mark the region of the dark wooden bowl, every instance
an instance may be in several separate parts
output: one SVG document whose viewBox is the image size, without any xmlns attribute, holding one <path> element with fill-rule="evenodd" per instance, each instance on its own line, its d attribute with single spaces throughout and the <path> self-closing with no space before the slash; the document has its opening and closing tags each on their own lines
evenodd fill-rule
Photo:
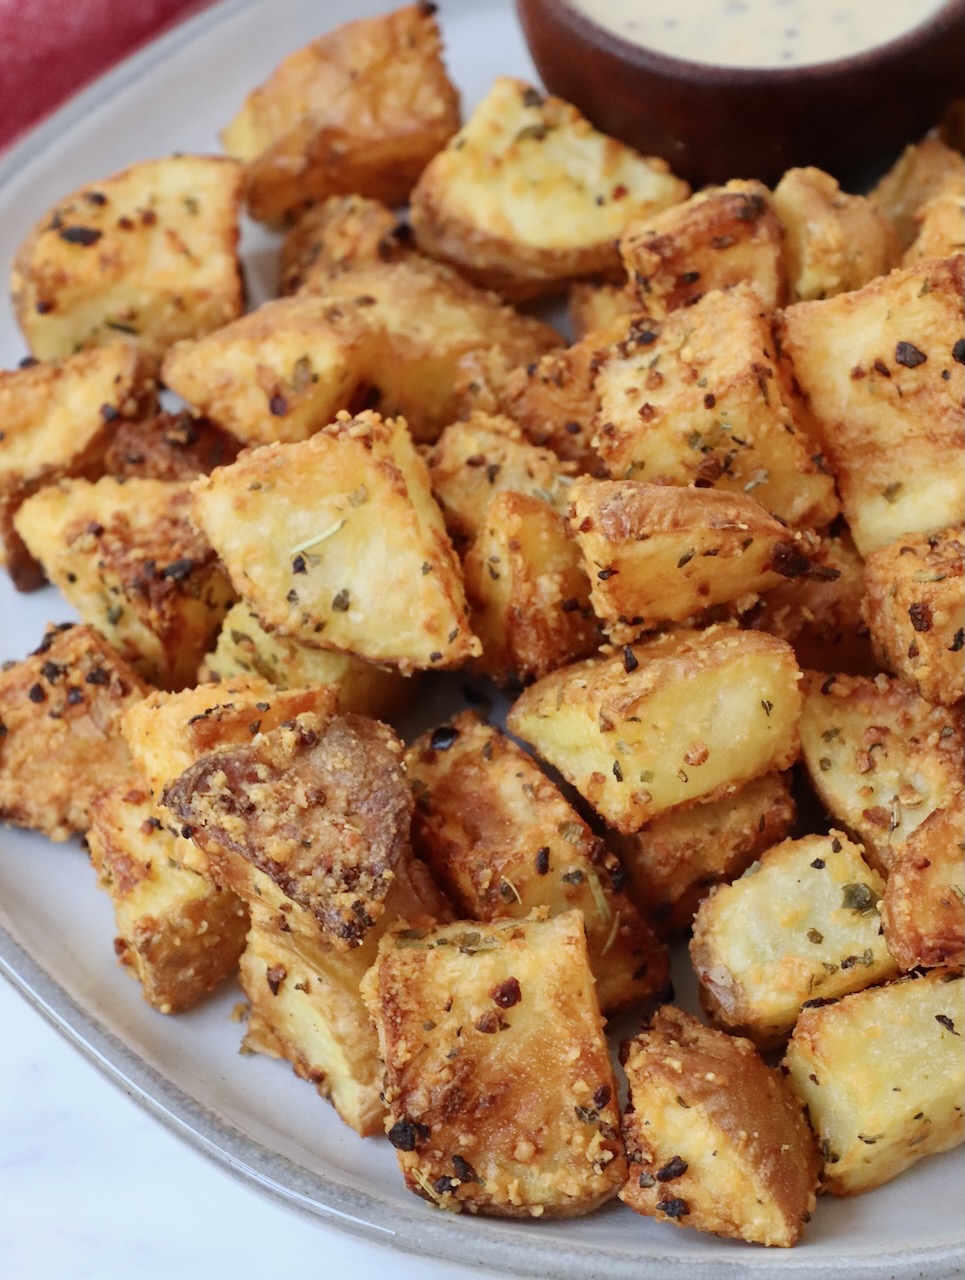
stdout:
<svg viewBox="0 0 965 1280">
<path fill-rule="evenodd" d="M 831 62 L 782 68 L 740 68 L 694 63 L 636 46 L 603 29 L 564 0 L 517 0 L 517 10 L 534 61 L 547 90 L 577 105 L 597 127 L 647 154 L 665 157 L 675 172 L 697 186 L 738 178 L 757 178 L 772 185 L 788 167 L 813 164 L 833 174 L 845 186 L 855 190 L 874 179 L 908 142 L 916 141 L 939 119 L 951 99 L 962 94 L 965 39 L 965 0 L 948 0 L 930 18 L 901 37 L 867 51 Z"/>
</svg>

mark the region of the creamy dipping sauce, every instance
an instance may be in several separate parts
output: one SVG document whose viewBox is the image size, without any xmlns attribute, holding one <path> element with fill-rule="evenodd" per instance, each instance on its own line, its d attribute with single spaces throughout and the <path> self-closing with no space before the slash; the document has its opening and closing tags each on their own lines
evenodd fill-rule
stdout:
<svg viewBox="0 0 965 1280">
<path fill-rule="evenodd" d="M 820 63 L 851 55 L 888 42 L 920 25 L 941 7 L 941 0 L 570 0 L 571 4 L 602 26 L 628 41 L 668 55 L 702 63 L 739 67 L 776 67 Z"/>
</svg>

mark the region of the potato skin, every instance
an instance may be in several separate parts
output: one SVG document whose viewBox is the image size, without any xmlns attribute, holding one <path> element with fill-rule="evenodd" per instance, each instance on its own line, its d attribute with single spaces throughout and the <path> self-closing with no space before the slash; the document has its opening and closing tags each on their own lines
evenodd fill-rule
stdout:
<svg viewBox="0 0 965 1280">
<path fill-rule="evenodd" d="M 965 796 L 959 791 L 947 807 L 934 810 L 911 834 L 895 854 L 880 906 L 884 935 L 889 949 L 902 969 L 965 966 Z"/>
<path fill-rule="evenodd" d="M 200 474 L 207 474 L 217 466 L 228 465 L 236 458 L 241 447 L 239 441 L 212 421 L 183 410 L 175 413 L 162 413 L 142 421 L 121 423 L 113 432 L 104 457 L 104 469 L 108 475 L 174 481 L 191 479 Z"/>
</svg>

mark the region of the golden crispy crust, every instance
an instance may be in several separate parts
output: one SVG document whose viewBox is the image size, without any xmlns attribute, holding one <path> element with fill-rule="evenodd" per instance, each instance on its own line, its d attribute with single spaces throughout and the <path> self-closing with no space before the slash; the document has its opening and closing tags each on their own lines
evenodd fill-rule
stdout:
<svg viewBox="0 0 965 1280">
<path fill-rule="evenodd" d="M 870 194 L 870 199 L 892 222 L 903 249 L 909 249 L 919 231 L 917 216 L 921 209 L 951 181 L 961 181 L 965 168 L 961 152 L 947 145 L 937 136 L 930 135 L 918 143 L 908 145 L 890 170 L 884 175 Z"/>
<path fill-rule="evenodd" d="M 312 280 L 348 263 L 370 260 L 393 261 L 409 251 L 405 229 L 391 210 L 379 201 L 353 194 L 331 196 L 307 209 L 287 231 L 281 246 L 279 296 L 290 295 Z"/>
<path fill-rule="evenodd" d="M 881 904 L 882 923 L 888 948 L 903 970 L 965 965 L 965 797 L 960 791 L 947 807 L 934 810 L 911 834 L 894 856 Z"/>
<path fill-rule="evenodd" d="M 148 687 L 93 627 L 68 624 L 48 630 L 39 648 L 27 658 L 0 671 L 0 821 L 33 828 L 59 842 L 88 827 L 90 803 L 97 791 L 127 782 L 133 771 L 133 762 L 119 730 L 119 715 L 146 694 Z"/>
<path fill-rule="evenodd" d="M 666 1005 L 627 1047 L 625 1067 L 630 1087 L 630 1104 L 623 1123 L 631 1174 L 619 1197 L 635 1211 L 667 1222 L 767 1245 L 787 1247 L 795 1244 L 814 1207 L 820 1157 L 800 1104 L 786 1088 L 779 1072 L 764 1065 L 750 1041 L 702 1026 L 696 1018 Z"/>
<path fill-rule="evenodd" d="M 609 283 L 601 280 L 577 281 L 568 292 L 567 313 L 576 343 L 592 333 L 608 329 L 629 317 L 639 314 L 641 309 L 635 292 L 628 283 Z"/>
</svg>

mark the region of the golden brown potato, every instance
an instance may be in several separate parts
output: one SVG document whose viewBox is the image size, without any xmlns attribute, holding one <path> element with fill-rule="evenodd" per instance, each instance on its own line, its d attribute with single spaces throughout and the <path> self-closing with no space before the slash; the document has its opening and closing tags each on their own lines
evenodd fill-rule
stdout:
<svg viewBox="0 0 965 1280">
<path fill-rule="evenodd" d="M 242 601 L 233 607 L 225 617 L 215 649 L 205 657 L 199 672 L 199 681 L 229 681 L 238 676 L 257 675 L 276 687 L 291 689 L 306 686 L 329 685 L 337 687 L 337 701 L 339 710 L 389 720 L 409 704 L 418 686 L 418 678 L 409 678 L 343 652 L 317 649 L 263 629 L 249 606 Z"/>
<path fill-rule="evenodd" d="M 804 684 L 804 702 L 800 723 L 802 755 L 812 784 L 827 811 L 864 845 L 866 858 L 878 870 L 887 875 L 899 847 L 935 808 L 946 808 L 960 789 L 965 757 L 965 718 L 961 707 L 947 708 L 931 706 L 897 680 L 880 674 L 875 679 L 808 672 Z"/>
<path fill-rule="evenodd" d="M 545 677 L 521 694 L 506 718 L 509 730 L 531 744 L 542 758 L 554 766 L 612 826 L 624 834 L 633 832 L 664 811 L 700 800 L 723 799 L 757 776 L 790 766 L 798 753 L 799 672 L 789 646 L 770 636 L 717 625 L 700 632 L 680 630 L 625 649 L 620 653 L 571 665 Z"/>
<path fill-rule="evenodd" d="M 99 793 L 92 802 L 87 841 L 100 886 L 107 891 L 113 901 L 117 933 L 114 948 L 118 958 L 140 982 L 145 1000 L 161 1013 L 178 1013 L 192 1007 L 236 969 L 248 928 L 248 912 L 234 893 L 218 888 L 201 875 L 178 864 L 175 838 L 157 819 L 147 785 L 134 782 Z"/>
<path fill-rule="evenodd" d="M 517 80 L 500 76 L 464 126 L 425 168 L 411 196 L 410 220 L 419 250 L 456 265 L 468 278 L 517 301 L 563 288 L 571 280 L 601 272 L 617 273 L 619 262 L 615 241 L 629 223 L 685 198 L 690 188 L 671 174 L 665 161 L 644 157 L 594 129 L 575 107 Z"/>
<path fill-rule="evenodd" d="M 902 969 L 907 970 L 920 966 L 931 968 L 945 965 L 962 967 L 965 962 L 965 821 L 964 796 L 960 793 L 954 796 L 948 808 L 934 810 L 895 853 L 880 907 L 885 938 L 889 949 Z"/>
<path fill-rule="evenodd" d="M 965 539 L 959 527 L 928 534 L 910 534 L 869 554 L 866 565 L 866 595 L 864 609 L 875 652 L 883 668 L 894 673 L 929 702 L 952 705 L 965 695 L 965 635 L 962 624 L 965 611 Z"/>
<path fill-rule="evenodd" d="M 222 157 L 180 154 L 142 162 L 68 195 L 41 218 L 18 250 L 10 276 L 15 315 L 31 353 L 42 359 L 55 359 L 125 336 L 156 364 L 172 342 L 210 332 L 242 314 L 244 287 L 237 252 L 242 170 L 238 162 Z"/>
<path fill-rule="evenodd" d="M 39 648 L 31 656 L 0 669 L 0 819 L 5 823 L 32 828 L 59 842 L 88 827 L 91 800 L 99 790 L 126 783 L 135 769 L 128 750 L 118 731 L 120 714 L 147 693 L 147 685 L 92 627 L 67 624 L 48 629 Z"/>
<path fill-rule="evenodd" d="M 774 205 L 785 234 L 785 259 L 791 301 L 820 299 L 861 287 L 877 276 L 885 274 L 898 264 L 901 246 L 890 221 L 871 200 L 863 196 L 845 194 L 831 175 L 815 167 L 788 169 L 774 191 Z"/>
<path fill-rule="evenodd" d="M 292 930 L 322 939 L 341 951 L 357 947 L 385 910 L 384 902 L 397 865 L 407 851 L 412 799 L 402 768 L 402 745 L 388 726 L 354 715 L 324 719 L 305 712 L 273 729 L 254 734 L 247 744 L 220 748 L 202 757 L 162 791 L 161 803 L 181 821 L 204 853 L 217 880 L 268 911 L 280 913 Z"/>
<path fill-rule="evenodd" d="M 590 601 L 590 586 L 577 545 L 568 534 L 565 519 L 540 498 L 511 490 L 498 494 L 489 505 L 480 535 L 465 557 L 464 572 L 472 629 L 481 641 L 483 652 L 476 665 L 502 687 L 527 682 L 596 651 L 602 637 Z"/>
<path fill-rule="evenodd" d="M 858 290 L 821 301 L 797 303 L 783 313 L 781 344 L 807 405 L 810 429 L 833 470 L 841 496 L 842 508 L 862 556 L 908 532 L 930 532 L 965 521 L 965 491 L 959 479 L 965 427 L 962 411 L 965 371 L 961 358 L 963 310 L 963 256 L 898 269 Z"/>
<path fill-rule="evenodd" d="M 369 260 L 392 261 L 408 251 L 406 228 L 389 208 L 379 201 L 353 194 L 331 196 L 308 208 L 287 231 L 281 247 L 279 293 L 282 297 L 292 294 L 313 279 L 347 263 Z"/>
<path fill-rule="evenodd" d="M 709 188 L 643 221 L 631 223 L 620 238 L 621 258 L 641 311 L 659 320 L 678 308 L 691 306 L 709 290 L 726 289 L 745 280 L 754 287 L 764 307 L 771 310 L 785 301 L 782 232 L 771 193 L 761 182 L 734 180 L 721 187 Z"/>
<path fill-rule="evenodd" d="M 918 234 L 917 214 L 928 202 L 951 182 L 961 179 L 965 166 L 962 154 L 930 134 L 919 143 L 907 146 L 900 157 L 870 193 L 871 200 L 890 219 L 896 230 L 902 249 L 908 249 Z"/>
<path fill-rule="evenodd" d="M 837 1002 L 804 1010 L 796 1027 L 783 1064 L 791 1089 L 805 1102 L 823 1154 L 822 1186 L 825 1191 L 838 1196 L 854 1195 L 886 1183 L 921 1158 L 957 1145 L 965 1135 L 961 1098 L 965 1082 L 965 1061 L 961 1049 L 961 1029 L 965 1023 L 962 974 L 946 970 L 935 970 L 919 978 L 912 977 L 845 997 Z"/>
<path fill-rule="evenodd" d="M 665 1006 L 627 1047 L 626 1069 L 631 1098 L 623 1123 L 631 1174 L 619 1197 L 637 1212 L 664 1222 L 766 1245 L 787 1247 L 795 1244 L 814 1207 L 820 1157 L 801 1108 L 776 1069 L 766 1067 L 749 1041 L 704 1026 L 682 1010 Z"/>
<path fill-rule="evenodd" d="M 568 292 L 567 312 L 574 338 L 578 342 L 592 333 L 608 329 L 640 313 L 640 304 L 630 284 L 591 280 L 575 282 Z"/>
<path fill-rule="evenodd" d="M 407 754 L 408 771 L 416 801 L 413 822 L 414 850 L 425 860 L 462 918 L 489 922 L 499 917 L 525 918 L 537 908 L 547 908 L 551 916 L 577 908 L 583 913 L 589 957 L 601 1009 L 606 1013 L 624 1006 L 666 998 L 669 979 L 668 955 L 628 897 L 623 887 L 625 876 L 617 858 L 613 856 L 531 758 L 500 731 L 469 711 L 417 739 Z"/>
<path fill-rule="evenodd" d="M 833 829 L 827 836 L 813 835 L 785 841 L 768 850 L 733 883 L 716 887 L 698 908 L 689 950 L 700 984 L 701 1005 L 719 1026 L 747 1036 L 762 1048 L 774 1047 L 790 1032 L 804 1004 L 812 998 L 832 999 L 895 977 L 898 970 L 882 936 L 877 906 L 885 884 L 880 876 L 863 861 L 861 848 Z"/>
<path fill-rule="evenodd" d="M 82 479 L 65 480 L 41 490 L 20 506 L 14 525 L 32 554 L 41 562 L 48 577 L 90 625 L 96 626 L 118 650 L 151 684 L 174 690 L 193 683 L 201 658 L 213 642 L 234 596 L 227 576 L 210 545 L 190 520 L 191 498 L 187 485 L 150 479 L 104 477 L 94 484 Z"/>
<path fill-rule="evenodd" d="M 613 643 L 628 643 L 645 631 L 689 618 L 712 606 L 750 598 L 782 582 L 837 574 L 814 562 L 818 542 L 813 534 L 792 531 L 765 511 L 753 496 L 707 489 L 649 484 L 633 480 L 607 481 L 584 478 L 571 485 L 569 522 L 582 552 L 590 582 L 593 607 Z"/>
<path fill-rule="evenodd" d="M 425 165 L 459 127 L 459 97 L 442 64 L 442 42 L 433 6 L 419 2 L 384 15 L 343 24 L 285 58 L 265 83 L 250 92 L 237 116 L 220 133 L 226 151 L 245 163 L 245 195 L 249 213 L 258 220 L 273 221 L 296 214 L 309 204 L 334 194 L 355 193 L 395 205 L 404 202 Z"/>
<path fill-rule="evenodd" d="M 341 412 L 334 423 L 305 442 L 250 450 L 232 465 L 194 483 L 195 515 L 223 559 L 240 595 L 252 606 L 263 626 L 306 643 L 344 650 L 371 661 L 394 664 L 402 671 L 459 666 L 482 652 L 470 630 L 461 574 L 438 507 L 431 494 L 427 468 L 412 444 L 404 421 L 365 412 L 354 418 Z"/>
<path fill-rule="evenodd" d="M 832 521 L 838 509 L 833 480 L 824 467 L 814 444 L 799 430 L 778 379 L 769 315 L 751 285 L 739 283 L 729 290 L 706 293 L 694 306 L 672 312 L 660 326 L 645 320 L 634 322 L 627 337 L 609 348 L 599 363 L 594 385 L 600 401 L 598 429 L 593 442 L 613 479 L 634 479 L 654 483 L 714 487 L 732 492 L 751 493 L 766 509 L 795 527 L 819 527 Z"/>
<path fill-rule="evenodd" d="M 965 165 L 958 173 L 950 176 L 948 180 L 920 209 L 914 216 L 919 232 L 902 259 L 903 265 L 910 265 L 924 259 L 948 257 L 962 251 L 965 246 L 965 232 L 962 227 L 965 216 Z"/>
<path fill-rule="evenodd" d="M 104 458 L 104 470 L 110 475 L 172 481 L 188 480 L 199 474 L 207 474 L 217 466 L 227 465 L 236 458 L 241 446 L 235 438 L 208 419 L 198 417 L 186 410 L 173 413 L 163 413 L 144 421 L 119 423 L 113 431 Z"/>
<path fill-rule="evenodd" d="M 619 1136 L 619 1101 L 587 956 L 582 916 L 574 910 L 544 921 L 460 922 L 430 931 L 405 930 L 382 939 L 378 959 L 363 983 L 363 994 L 377 1027 L 385 1072 L 386 1127 L 409 1189 L 441 1207 L 507 1217 L 565 1217 L 588 1212 L 617 1193 L 627 1174 Z"/>
<path fill-rule="evenodd" d="M 96 477 L 105 469 L 112 439 L 132 425 L 132 421 L 156 408 L 156 388 L 145 359 L 134 345 L 118 341 L 47 365 L 33 361 L 14 371 L 0 371 L 0 536 L 0 562 L 5 564 L 17 589 L 31 590 L 43 584 L 43 570 L 29 552 L 13 526 L 13 517 L 25 497 L 57 479 L 69 476 Z"/>
<path fill-rule="evenodd" d="M 729 882 L 743 873 L 760 854 L 788 836 L 796 816 L 788 775 L 775 772 L 751 781 L 729 797 L 661 815 L 630 836 L 617 836 L 611 844 L 621 859 L 627 875 L 629 893 L 642 912 L 652 920 L 659 937 L 688 933 L 699 903 L 715 884 Z"/>
</svg>

